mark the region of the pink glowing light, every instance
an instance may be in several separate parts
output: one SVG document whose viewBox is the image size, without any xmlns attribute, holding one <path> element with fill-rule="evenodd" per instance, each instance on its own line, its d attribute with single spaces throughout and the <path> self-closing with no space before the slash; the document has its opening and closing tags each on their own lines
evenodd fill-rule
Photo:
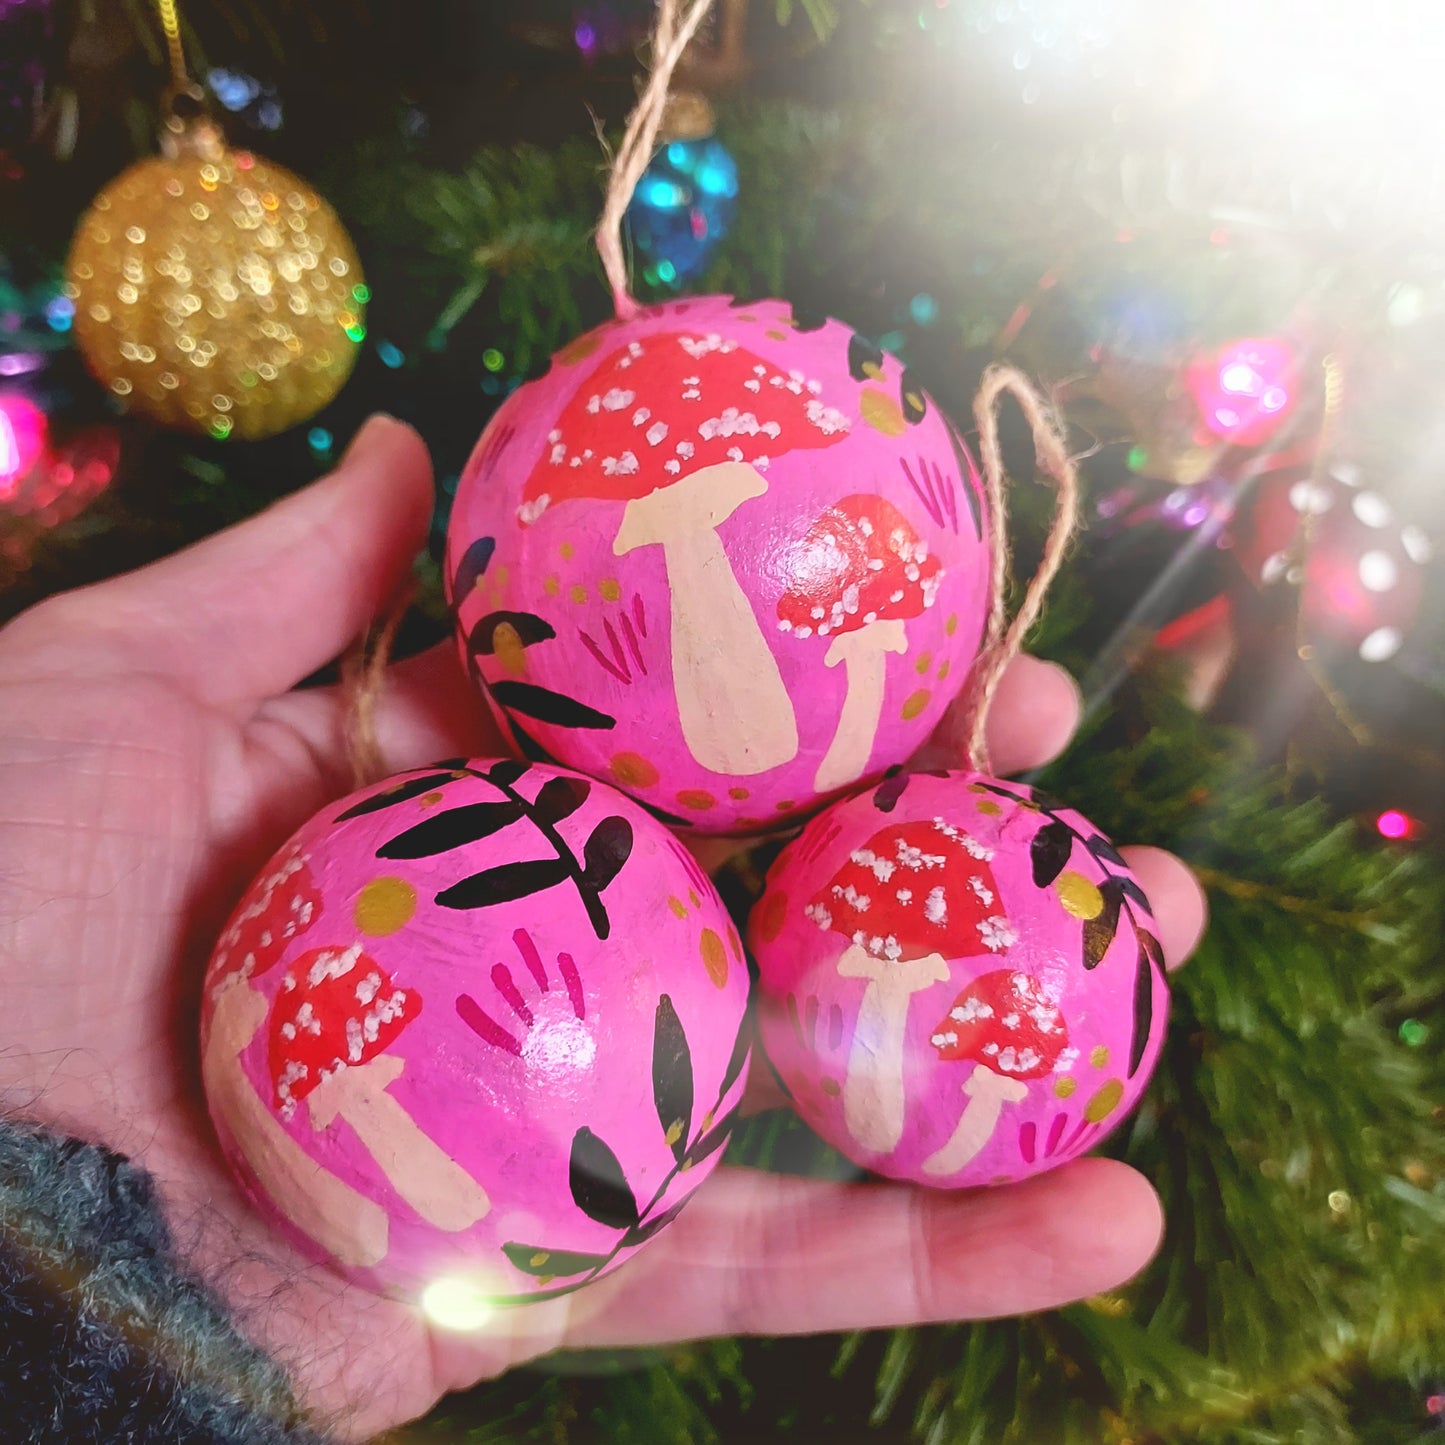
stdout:
<svg viewBox="0 0 1445 1445">
<path fill-rule="evenodd" d="M 1237 445 L 1252 446 L 1268 441 L 1294 407 L 1296 386 L 1296 367 L 1293 355 L 1283 343 L 1271 339 L 1249 338 L 1230 343 L 1194 361 L 1188 369 L 1188 384 L 1207 430 Z"/>
<path fill-rule="evenodd" d="M 1387 839 L 1396 840 L 1408 838 L 1414 830 L 1413 820 L 1407 815 L 1395 808 L 1381 812 L 1376 821 L 1376 826 L 1379 833 Z"/>
<path fill-rule="evenodd" d="M 45 452 L 48 434 L 48 423 L 44 412 L 27 398 L 17 395 L 0 394 L 0 500 L 14 493 Z"/>
</svg>

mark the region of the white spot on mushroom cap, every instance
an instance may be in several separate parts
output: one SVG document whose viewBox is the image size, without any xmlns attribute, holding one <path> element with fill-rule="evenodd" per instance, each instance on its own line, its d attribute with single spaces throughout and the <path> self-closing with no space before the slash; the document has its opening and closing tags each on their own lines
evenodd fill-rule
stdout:
<svg viewBox="0 0 1445 1445">
<path fill-rule="evenodd" d="M 637 473 L 639 469 L 638 459 L 632 451 L 628 450 L 622 453 L 620 457 L 604 457 L 601 464 L 604 475 L 610 476 L 617 475 L 631 475 Z"/>
<path fill-rule="evenodd" d="M 946 923 L 948 913 L 946 895 L 943 887 L 939 885 L 930 890 L 925 900 L 924 907 L 924 913 L 927 920 L 938 927 Z"/>
<path fill-rule="evenodd" d="M 619 388 L 610 388 L 601 398 L 601 409 L 611 412 L 620 411 L 631 405 L 636 395 L 635 391 Z"/>
<path fill-rule="evenodd" d="M 668 425 L 662 421 L 656 421 L 645 434 L 646 439 L 650 446 L 657 446 L 668 436 Z"/>
<path fill-rule="evenodd" d="M 346 949 L 326 949 L 319 952 L 307 974 L 307 987 L 316 988 L 327 979 L 343 977 L 353 969 L 361 954 L 362 948 L 359 942 Z"/>
<path fill-rule="evenodd" d="M 543 493 L 531 502 L 522 502 L 517 509 L 517 514 L 520 522 L 524 525 L 530 525 L 538 520 L 550 504 L 551 498 L 549 493 Z M 573 458 L 573 465 L 580 465 L 580 458 Z"/>
</svg>

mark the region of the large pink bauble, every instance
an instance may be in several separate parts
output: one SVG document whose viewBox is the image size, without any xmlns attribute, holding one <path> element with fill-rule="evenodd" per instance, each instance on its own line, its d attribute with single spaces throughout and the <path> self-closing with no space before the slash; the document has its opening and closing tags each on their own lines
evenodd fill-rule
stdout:
<svg viewBox="0 0 1445 1445">
<path fill-rule="evenodd" d="M 903 367 L 832 320 L 804 330 L 783 301 L 736 306 L 721 296 L 660 305 L 590 332 L 558 354 L 546 375 L 516 391 L 490 423 L 460 480 L 448 538 L 446 576 L 465 658 L 522 750 L 613 781 L 667 821 L 715 833 L 755 832 L 792 821 L 823 798 L 879 776 L 922 744 L 970 670 L 983 630 L 990 588 L 988 528 L 978 475 L 960 438 Z"/>
<path fill-rule="evenodd" d="M 778 856 L 749 927 L 759 970 L 761 1040 L 804 1120 L 853 1160 L 889 1177 L 951 1188 L 1010 1182 L 1054 1167 L 1092 1147 L 1135 1106 L 1163 1044 L 1168 998 L 1157 931 L 1146 898 L 1119 854 L 1085 819 L 1023 786 L 972 773 L 896 774 L 872 791 L 826 809 Z"/>
<path fill-rule="evenodd" d="M 425 1303 L 429 1285 L 505 1302 L 563 1293 L 613 1269 L 665 1226 L 719 1161 L 747 1075 L 747 971 L 739 938 L 704 873 L 667 830 L 611 788 L 556 770 L 507 760 L 446 763 L 400 775 L 323 810 L 277 853 L 240 903 L 218 943 L 205 980 L 201 1048 L 206 1095 L 226 1157 L 254 1203 L 297 1247 L 371 1290 Z"/>
</svg>

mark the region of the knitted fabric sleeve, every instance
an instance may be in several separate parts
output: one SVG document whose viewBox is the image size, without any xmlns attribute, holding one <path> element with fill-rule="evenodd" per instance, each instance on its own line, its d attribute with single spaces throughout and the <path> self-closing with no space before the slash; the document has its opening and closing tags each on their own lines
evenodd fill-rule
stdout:
<svg viewBox="0 0 1445 1445">
<path fill-rule="evenodd" d="M 217 1296 L 176 1258 L 150 1175 L 122 1156 L 30 1125 L 0 1118 L 0 1439 L 11 1445 L 317 1445 L 325 1441 L 303 1421 L 280 1367 L 236 1332 Z"/>
</svg>

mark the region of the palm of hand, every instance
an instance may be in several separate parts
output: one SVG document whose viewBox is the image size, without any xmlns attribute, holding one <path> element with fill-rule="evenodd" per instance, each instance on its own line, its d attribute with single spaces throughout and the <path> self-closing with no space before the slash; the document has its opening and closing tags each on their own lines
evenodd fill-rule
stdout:
<svg viewBox="0 0 1445 1445">
<path fill-rule="evenodd" d="M 0 1097 L 11 1107 L 138 1157 L 156 1176 L 181 1243 L 241 1313 L 242 1324 L 291 1368 L 302 1396 L 354 1439 L 425 1412 L 439 1395 L 555 1347 L 643 1344 L 724 1332 L 813 1331 L 1041 1309 L 1116 1284 L 1144 1263 L 1158 1238 L 1157 1206 L 1145 1182 L 1120 1165 L 1087 1159 L 1015 1189 L 962 1197 L 873 1185 L 836 1185 L 724 1169 L 636 1263 L 579 1294 L 508 1313 L 474 1336 L 430 1332 L 417 1312 L 350 1287 L 279 1245 L 252 1216 L 218 1153 L 204 1104 L 194 1030 L 204 961 L 229 909 L 266 857 L 305 818 L 345 790 L 342 701 L 333 689 L 288 690 L 342 648 L 399 583 L 425 528 L 430 491 L 424 451 L 401 426 L 378 424 L 333 477 L 244 526 L 144 572 L 52 602 L 0 634 L 0 989 L 10 1006 L 0 1054 Z M 449 648 L 395 666 L 377 728 L 389 764 L 398 767 L 491 747 Z M 1072 699 L 1059 676 L 1034 664 L 1017 670 L 994 712 L 1012 722 L 1007 767 L 1036 763 L 1061 744 L 1072 721 Z M 1174 860 L 1141 851 L 1133 860 L 1154 895 L 1174 962 L 1186 952 L 1203 919 L 1197 891 Z M 994 1260 L 1022 1249 L 1037 1267 L 1008 1277 Z M 1033 705 L 1027 713 L 1008 701 L 1024 685 Z M 847 1272 L 827 1267 L 843 1253 L 854 1262 Z"/>
</svg>

